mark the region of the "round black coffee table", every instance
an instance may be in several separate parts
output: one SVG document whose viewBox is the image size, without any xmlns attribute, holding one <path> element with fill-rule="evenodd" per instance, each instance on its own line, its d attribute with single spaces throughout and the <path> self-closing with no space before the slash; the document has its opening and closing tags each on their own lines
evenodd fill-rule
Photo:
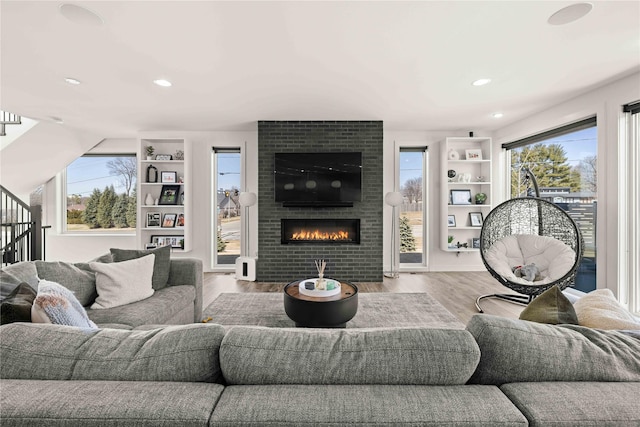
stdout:
<svg viewBox="0 0 640 427">
<path fill-rule="evenodd" d="M 297 327 L 336 328 L 342 328 L 346 327 L 346 323 L 354 317 L 357 311 L 358 301 L 358 288 L 353 284 L 347 282 L 341 281 L 341 292 L 337 295 L 326 297 L 319 297 L 304 295 L 299 292 L 299 284 L 308 279 L 301 279 L 285 285 L 284 290 L 284 305 L 285 311 L 289 318 L 294 321 Z"/>
</svg>

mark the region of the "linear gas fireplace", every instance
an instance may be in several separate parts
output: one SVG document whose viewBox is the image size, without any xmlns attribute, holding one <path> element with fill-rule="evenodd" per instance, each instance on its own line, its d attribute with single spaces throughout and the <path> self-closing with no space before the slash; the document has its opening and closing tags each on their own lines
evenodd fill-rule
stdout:
<svg viewBox="0 0 640 427">
<path fill-rule="evenodd" d="M 288 244 L 320 243 L 341 244 L 360 244 L 360 219 L 281 219 L 281 244 Z"/>
</svg>

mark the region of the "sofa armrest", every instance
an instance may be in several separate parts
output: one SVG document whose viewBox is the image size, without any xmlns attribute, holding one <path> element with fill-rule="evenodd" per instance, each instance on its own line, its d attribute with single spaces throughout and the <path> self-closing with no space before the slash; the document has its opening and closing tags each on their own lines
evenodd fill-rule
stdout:
<svg viewBox="0 0 640 427">
<path fill-rule="evenodd" d="M 194 317 L 194 322 L 200 322 L 202 314 L 203 290 L 202 291 L 203 277 L 203 267 L 201 259 L 189 258 L 171 258 L 170 269 L 168 282 L 168 286 L 187 285 L 195 286 Z"/>
</svg>

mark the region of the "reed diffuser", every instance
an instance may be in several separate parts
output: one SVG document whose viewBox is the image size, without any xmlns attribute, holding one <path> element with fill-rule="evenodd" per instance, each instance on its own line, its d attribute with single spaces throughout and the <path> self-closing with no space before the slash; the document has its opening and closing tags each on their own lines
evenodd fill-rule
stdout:
<svg viewBox="0 0 640 427">
<path fill-rule="evenodd" d="M 318 290 L 325 290 L 324 272 L 326 265 L 326 261 L 324 260 L 315 260 L 315 264 L 318 272 L 318 280 L 315 288 Z"/>
</svg>

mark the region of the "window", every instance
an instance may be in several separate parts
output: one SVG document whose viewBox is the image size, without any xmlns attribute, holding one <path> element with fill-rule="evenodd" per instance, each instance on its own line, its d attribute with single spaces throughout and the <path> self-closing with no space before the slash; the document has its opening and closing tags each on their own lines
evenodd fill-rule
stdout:
<svg viewBox="0 0 640 427">
<path fill-rule="evenodd" d="M 213 148 L 213 160 L 214 180 L 212 188 L 216 190 L 213 195 L 214 212 L 213 225 L 212 229 L 216 231 L 213 237 L 213 267 L 235 267 L 236 258 L 240 257 L 241 243 L 241 216 L 242 211 L 239 202 L 242 175 L 241 164 L 241 150 L 237 148 Z"/>
<path fill-rule="evenodd" d="M 503 145 L 510 153 L 511 197 L 520 197 L 533 194 L 525 188 L 522 169 L 527 168 L 532 171 L 538 181 L 541 198 L 556 204 L 568 213 L 576 222 L 584 240 L 584 254 L 575 282 L 575 288 L 587 292 L 596 289 L 596 263 L 597 249 L 596 232 L 598 224 L 597 219 L 597 196 L 598 180 L 597 157 L 597 128 L 595 117 L 522 140 Z"/>
<path fill-rule="evenodd" d="M 65 186 L 64 197 L 66 201 L 65 219 L 63 226 L 65 231 L 74 233 L 135 232 L 136 222 L 136 189 L 137 161 L 134 154 L 119 154 L 117 155 L 86 155 L 77 159 L 68 166 L 65 171 Z"/>
<path fill-rule="evenodd" d="M 427 154 L 426 147 L 401 147 L 399 155 L 399 175 L 400 191 L 403 195 L 404 201 L 400 206 L 399 223 L 400 261 L 401 267 L 406 268 L 426 265 L 425 242 L 426 231 L 425 226 L 424 196 L 426 159 Z"/>
</svg>

